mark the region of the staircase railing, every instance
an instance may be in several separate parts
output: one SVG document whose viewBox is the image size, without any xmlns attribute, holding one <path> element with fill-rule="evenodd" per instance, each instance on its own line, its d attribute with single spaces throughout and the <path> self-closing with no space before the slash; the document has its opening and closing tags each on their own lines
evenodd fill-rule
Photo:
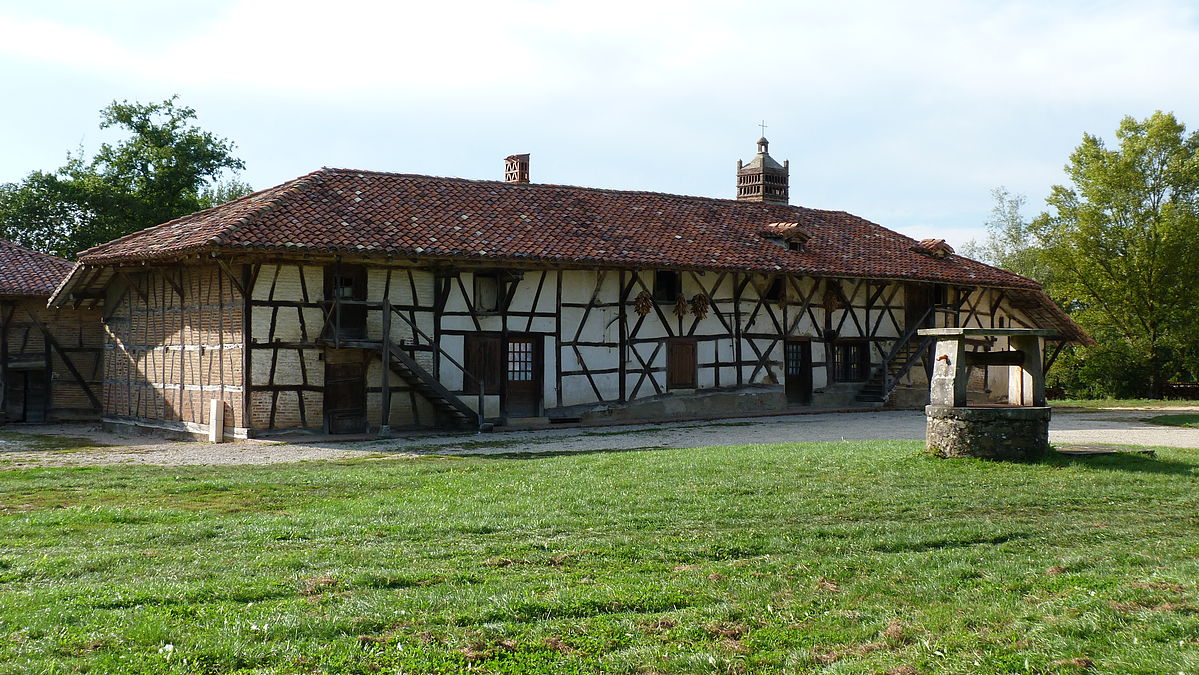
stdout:
<svg viewBox="0 0 1199 675">
<path fill-rule="evenodd" d="M 418 337 L 423 340 L 433 349 L 436 356 L 443 358 L 455 367 L 462 373 L 464 386 L 470 380 L 477 392 L 477 425 L 480 430 L 484 429 L 485 397 L 485 390 L 484 383 L 477 377 L 471 373 L 422 330 L 415 321 L 404 315 L 403 311 L 393 307 L 389 301 L 385 300 L 380 303 L 384 318 L 383 347 L 385 353 L 389 355 L 393 353 L 393 349 L 402 350 L 402 346 L 394 344 L 391 340 L 390 331 L 390 319 L 393 314 L 403 320 L 411 329 L 414 337 Z M 429 379 L 441 386 L 439 381 L 430 374 Z M 446 389 L 444 395 L 457 397 Z"/>
<path fill-rule="evenodd" d="M 924 327 L 925 322 L 936 310 L 935 306 L 930 306 L 920 318 L 906 327 L 904 332 L 895 341 L 883 361 L 867 381 L 871 382 L 878 378 L 882 388 L 881 395 L 884 400 L 888 397 L 892 388 L 892 382 L 896 382 L 909 372 L 917 359 L 917 355 L 922 354 L 931 342 L 933 338 L 927 337 L 921 340 L 919 347 L 902 367 L 901 371 L 894 376 L 890 376 L 889 367 L 901 350 L 910 343 L 918 330 Z"/>
</svg>

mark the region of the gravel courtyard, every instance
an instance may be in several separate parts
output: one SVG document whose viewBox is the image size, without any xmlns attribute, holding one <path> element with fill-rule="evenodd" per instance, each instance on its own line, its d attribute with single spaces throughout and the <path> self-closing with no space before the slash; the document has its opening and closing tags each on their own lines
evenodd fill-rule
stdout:
<svg viewBox="0 0 1199 675">
<path fill-rule="evenodd" d="M 0 470 L 39 466 L 82 466 L 104 464 L 194 465 L 219 464 L 264 464 L 303 461 L 400 456 L 507 453 L 572 452 L 846 440 L 922 440 L 925 420 L 921 411 L 898 410 L 870 412 L 803 414 L 707 421 L 582 428 L 578 427 L 476 434 L 422 434 L 356 442 L 331 442 L 326 439 L 306 441 L 303 435 L 287 441 L 253 440 L 221 444 L 167 441 L 149 436 L 125 436 L 104 432 L 96 424 L 12 425 L 0 428 Z M 1056 409 L 1051 426 L 1051 442 L 1058 444 L 1110 444 L 1199 448 L 1199 430 L 1152 425 L 1141 421 L 1164 411 L 1116 409 Z M 64 448 L 45 449 L 44 439 L 29 438 L 25 435 L 55 435 L 75 439 Z M 1174 408 L 1168 412 L 1199 412 L 1199 408 Z"/>
</svg>

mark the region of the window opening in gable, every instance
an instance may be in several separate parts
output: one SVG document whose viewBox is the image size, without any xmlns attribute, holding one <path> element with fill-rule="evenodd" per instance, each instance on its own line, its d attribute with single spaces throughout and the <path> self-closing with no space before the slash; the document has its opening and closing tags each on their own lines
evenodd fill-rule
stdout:
<svg viewBox="0 0 1199 675">
<path fill-rule="evenodd" d="M 682 295 L 682 281 L 681 274 L 676 271 L 656 271 L 654 279 L 654 289 L 653 294 L 656 301 L 660 303 L 674 303 L 678 297 Z"/>
<path fill-rule="evenodd" d="M 502 286 L 498 273 L 475 273 L 474 278 L 474 308 L 476 312 L 496 312 L 500 311 L 502 296 Z"/>
</svg>

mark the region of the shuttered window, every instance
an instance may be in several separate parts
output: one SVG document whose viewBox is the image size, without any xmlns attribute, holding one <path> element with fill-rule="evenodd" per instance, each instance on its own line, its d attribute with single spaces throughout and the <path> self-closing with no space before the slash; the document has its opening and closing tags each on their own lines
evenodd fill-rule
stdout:
<svg viewBox="0 0 1199 675">
<path fill-rule="evenodd" d="M 687 339 L 677 339 L 668 341 L 667 348 L 667 389 L 693 389 L 697 387 L 697 370 L 696 341 Z"/>
</svg>

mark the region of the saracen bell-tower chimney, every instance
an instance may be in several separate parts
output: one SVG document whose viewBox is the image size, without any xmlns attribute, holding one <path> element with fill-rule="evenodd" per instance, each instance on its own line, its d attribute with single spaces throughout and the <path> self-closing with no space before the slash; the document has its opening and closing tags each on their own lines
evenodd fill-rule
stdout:
<svg viewBox="0 0 1199 675">
<path fill-rule="evenodd" d="M 763 136 L 757 143 L 757 153 L 754 159 L 745 165 L 738 159 L 737 182 L 737 200 L 784 204 L 789 203 L 789 161 L 785 161 L 781 165 L 768 154 L 768 140 Z"/>
</svg>

